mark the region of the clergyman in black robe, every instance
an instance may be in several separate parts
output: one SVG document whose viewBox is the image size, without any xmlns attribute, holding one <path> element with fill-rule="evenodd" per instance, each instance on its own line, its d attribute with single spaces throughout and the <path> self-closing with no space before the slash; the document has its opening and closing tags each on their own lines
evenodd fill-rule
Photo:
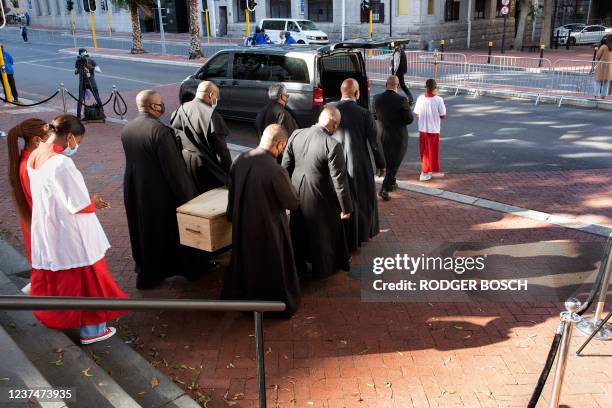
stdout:
<svg viewBox="0 0 612 408">
<path fill-rule="evenodd" d="M 370 149 L 380 177 L 384 174 L 385 161 L 375 122 L 370 112 L 356 103 L 359 98 L 359 85 L 356 80 L 349 78 L 343 82 L 341 88 L 342 100 L 336 106 L 341 114 L 341 123 L 333 137 L 342 144 L 346 163 L 347 174 L 354 211 L 350 218 L 345 223 L 349 250 L 353 251 L 357 249 L 365 242 L 379 233 L 379 221 L 376 189 Z"/>
<path fill-rule="evenodd" d="M 271 124 L 278 124 L 282 126 L 289 136 L 292 135 L 294 131 L 298 129 L 297 123 L 291 112 L 286 109 L 286 105 L 289 99 L 289 94 L 286 88 L 283 84 L 274 84 L 269 87 L 268 92 L 269 102 L 258 114 L 256 118 L 255 125 L 258 139 L 260 139 L 264 130 Z"/>
<path fill-rule="evenodd" d="M 286 303 L 286 309 L 282 316 L 289 317 L 297 311 L 301 296 L 286 210 L 295 210 L 299 203 L 297 193 L 291 182 L 286 170 L 277 163 L 276 156 L 280 155 L 287 143 L 287 135 L 280 125 L 270 125 L 265 129 L 258 148 L 240 155 L 232 165 L 230 176 L 227 218 L 232 224 L 233 245 L 230 265 L 225 274 L 222 293 L 223 299 L 234 299 L 282 301 Z"/>
<path fill-rule="evenodd" d="M 160 96 L 157 92 L 146 90 L 139 93 L 136 100 L 139 112 L 138 116 L 126 124 L 120 134 L 126 159 L 124 182 L 124 198 L 133 258 L 136 264 L 137 282 L 137 289 L 148 289 L 160 285 L 166 277 L 177 275 L 187 275 L 183 260 L 184 252 L 180 245 L 176 213 L 176 208 L 196 196 L 195 189 L 176 146 L 174 132 L 159 120 L 164 111 L 164 105 Z"/>
<path fill-rule="evenodd" d="M 380 195 L 383 200 L 389 200 L 389 192 L 394 190 L 397 186 L 396 177 L 398 171 L 407 150 L 408 144 L 408 131 L 406 126 L 413 122 L 413 114 L 408 99 L 397 92 L 399 88 L 399 82 L 397 77 L 392 75 L 387 79 L 386 86 L 386 91 L 375 96 L 374 101 L 374 107 L 375 115 L 380 127 L 383 150 L 386 162 L 386 173 L 382 185 Z"/>
<path fill-rule="evenodd" d="M 220 96 L 218 88 L 215 84 L 209 81 L 204 81 L 199 84 L 195 97 L 192 101 L 184 103 L 171 115 L 171 123 L 178 137 L 181 151 L 189 173 L 195 184 L 198 194 L 226 185 L 232 159 L 225 140 L 229 133 L 229 129 L 220 114 L 214 109 L 214 105 Z"/>
<path fill-rule="evenodd" d="M 350 217 L 353 208 L 346 176 L 346 167 L 342 145 L 332 137 L 341 120 L 340 112 L 334 106 L 327 106 L 321 113 L 317 124 L 309 128 L 298 130 L 290 138 L 283 157 L 282 165 L 287 170 L 298 193 L 300 204 L 297 210 L 291 213 L 290 223 L 298 273 L 302 275 L 307 274 L 307 261 L 312 265 L 312 274 L 316 277 L 325 277 L 341 269 L 349 271 L 350 255 L 342 222 Z"/>
</svg>

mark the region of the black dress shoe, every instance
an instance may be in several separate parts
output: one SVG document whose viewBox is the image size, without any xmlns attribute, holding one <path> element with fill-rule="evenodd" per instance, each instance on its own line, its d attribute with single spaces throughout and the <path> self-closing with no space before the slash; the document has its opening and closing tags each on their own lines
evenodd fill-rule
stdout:
<svg viewBox="0 0 612 408">
<path fill-rule="evenodd" d="M 383 190 L 384 191 L 380 191 L 379 196 L 380 196 L 382 200 L 387 201 L 391 200 L 388 192 Z"/>
</svg>

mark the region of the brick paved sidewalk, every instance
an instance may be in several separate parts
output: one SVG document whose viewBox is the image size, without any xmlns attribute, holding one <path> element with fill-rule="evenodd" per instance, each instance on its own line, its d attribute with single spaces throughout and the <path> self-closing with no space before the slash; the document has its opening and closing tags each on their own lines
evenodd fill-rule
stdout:
<svg viewBox="0 0 612 408">
<path fill-rule="evenodd" d="M 558 319 L 559 305 L 547 303 L 361 303 L 359 282 L 341 272 L 324 281 L 305 281 L 303 305 L 295 317 L 287 321 L 265 320 L 268 398 L 271 406 L 292 407 L 524 407 L 543 364 Z M 132 313 L 120 321 L 120 334 L 134 345 L 150 361 L 173 378 L 209 407 L 256 407 L 253 320 L 236 314 L 165 313 Z M 577 242 L 603 242 L 600 237 L 510 215 L 414 193 L 401 191 L 392 193 L 392 201 L 380 203 L 382 233 L 370 245 L 407 244 L 426 240 L 440 242 L 480 242 L 491 246 L 554 240 Z M 139 293 L 136 289 L 123 204 L 122 181 L 124 158 L 119 138 L 119 124 L 87 124 L 88 134 L 75 159 L 91 192 L 99 192 L 113 207 L 98 214 L 112 246 L 107 259 L 117 281 L 133 297 L 218 298 L 222 271 L 191 284 L 181 278 L 170 279 L 162 289 Z M 608 343 L 593 343 L 587 353 L 594 356 L 578 358 L 571 355 L 562 403 L 575 408 L 606 407 L 612 398 L 612 375 L 608 359 L 596 355 L 609 355 Z M 520 174 L 528 180 L 538 180 L 538 191 L 552 190 L 539 201 L 545 207 L 548 199 L 578 211 L 600 209 L 606 218 L 610 216 L 603 202 L 590 201 L 598 198 L 596 186 L 602 174 L 590 175 L 583 189 L 580 180 L 560 171 L 537 175 Z M 515 203 L 524 195 L 537 195 L 517 178 L 511 178 L 509 189 L 499 189 L 506 175 L 491 174 L 478 176 L 464 175 L 441 180 L 444 186 Z M 4 165 L 0 170 L 0 237 L 20 248 L 20 233 L 8 192 L 7 169 Z M 568 258 L 537 257 L 552 270 L 565 266 Z M 7 115 L 0 111 L 3 127 L 9 128 L 25 116 Z M 509 260 L 517 268 L 528 268 L 533 258 Z M 0 141 L 0 157 L 6 157 L 6 144 Z M 55 113 L 45 111 L 38 116 L 49 120 Z M 560 196 L 551 196 L 552 191 L 565 191 L 567 200 Z M 575 334 L 572 350 L 583 340 Z M 551 393 L 548 386 L 542 395 L 546 400 Z M 229 257 L 225 254 L 220 260 L 226 265 Z M 357 253 L 354 264 L 362 262 Z M 414 177 L 409 171 L 401 176 Z"/>
</svg>

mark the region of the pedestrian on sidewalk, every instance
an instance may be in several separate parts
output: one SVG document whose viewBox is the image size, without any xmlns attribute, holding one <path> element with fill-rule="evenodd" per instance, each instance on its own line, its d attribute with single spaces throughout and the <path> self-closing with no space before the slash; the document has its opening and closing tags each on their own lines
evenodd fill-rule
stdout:
<svg viewBox="0 0 612 408">
<path fill-rule="evenodd" d="M 407 72 L 407 60 L 405 46 L 406 45 L 396 46 L 393 52 L 391 62 L 391 74 L 397 76 L 399 84 L 409 101 L 410 105 L 414 104 L 414 99 L 412 94 L 405 82 L 404 76 Z"/>
<path fill-rule="evenodd" d="M 21 18 L 23 19 L 20 19 L 20 31 L 22 38 L 24 42 L 28 43 L 28 30 L 26 24 L 25 18 Z"/>
<path fill-rule="evenodd" d="M 203 81 L 198 86 L 194 99 L 181 105 L 171 116 L 171 124 L 174 129 L 180 144 L 180 150 L 190 175 L 195 185 L 198 195 L 219 187 L 227 185 L 232 159 L 225 140 L 229 134 L 229 129 L 221 115 L 214 109 L 220 98 L 219 88 L 212 81 Z"/>
<path fill-rule="evenodd" d="M 32 252 L 31 296 L 57 296 L 78 297 L 125 298 L 125 294 L 116 283 L 108 269 L 105 254 L 110 245 L 95 213 L 96 209 L 102 209 L 110 206 L 97 195 L 90 196 L 82 175 L 70 157 L 74 155 L 84 140 L 85 127 L 74 115 L 62 114 L 54 119 L 48 126 L 50 136 L 46 143 L 41 143 L 31 154 L 27 164 L 32 196 L 31 248 Z M 125 311 L 33 311 L 35 316 L 45 327 L 61 330 L 80 327 L 81 344 L 88 344 L 107 339 L 115 334 L 115 328 L 106 326 L 108 322 L 122 315 Z"/>
<path fill-rule="evenodd" d="M 378 122 L 381 133 L 381 139 L 386 165 L 385 175 L 379 195 L 385 202 L 390 199 L 389 192 L 394 191 L 397 187 L 396 176 L 407 150 L 408 144 L 408 132 L 407 125 L 411 124 L 414 120 L 411 108 L 408 99 L 399 93 L 400 83 L 398 76 L 390 75 L 386 82 L 386 91 L 374 97 L 374 115 Z"/>
<path fill-rule="evenodd" d="M 18 102 L 18 94 L 14 78 L 14 65 L 13 67 L 14 61 L 12 55 L 5 50 L 2 45 L 2 53 L 4 61 L 5 70 L 13 99 L 14 102 Z"/>
<path fill-rule="evenodd" d="M 196 188 L 178 148 L 173 129 L 163 124 L 159 118 L 165 113 L 165 106 L 160 94 L 152 90 L 143 90 L 135 97 L 139 115 L 126 124 L 120 134 L 126 160 L 126 168 L 124 176 L 124 199 L 133 258 L 135 263 L 136 286 L 139 290 L 152 289 L 162 285 L 166 277 L 181 275 L 190 280 L 195 280 L 205 271 L 215 265 L 203 263 L 194 267 L 190 262 L 192 252 L 198 250 L 180 246 L 176 208 L 190 200 L 196 196 Z"/>
<path fill-rule="evenodd" d="M 287 170 L 298 193 L 301 205 L 291 213 L 290 225 L 298 273 L 303 276 L 307 274 L 307 263 L 312 264 L 312 276 L 320 278 L 324 278 L 341 269 L 346 271 L 350 270 L 350 255 L 342 222 L 349 219 L 354 210 L 346 175 L 346 165 L 342 145 L 332 137 L 341 122 L 341 112 L 333 105 L 324 108 L 319 116 L 318 123 L 309 128 L 297 130 L 291 137 L 283 156 L 282 166 Z"/>
<path fill-rule="evenodd" d="M 424 95 L 419 96 L 415 105 L 414 112 L 418 119 L 420 145 L 421 167 L 420 181 L 428 181 L 434 176 L 444 176 L 440 171 L 440 149 L 439 145 L 440 137 L 441 119 L 446 119 L 446 109 L 443 99 L 437 95 L 437 82 L 433 79 L 426 80 L 426 91 Z"/>
<path fill-rule="evenodd" d="M 13 200 L 15 204 L 19 218 L 23 235 L 23 240 L 26 257 L 31 263 L 31 249 L 30 230 L 32 215 L 32 196 L 30 186 L 30 182 L 27 169 L 27 163 L 31 153 L 37 148 L 40 143 L 46 141 L 48 137 L 47 128 L 47 123 L 39 119 L 34 118 L 25 120 L 9 130 L 7 140 L 8 150 L 9 178 Z M 23 139 L 23 149 L 19 151 L 19 139 Z"/>
<path fill-rule="evenodd" d="M 253 299 L 275 301 L 283 301 L 286 305 L 286 310 L 279 315 L 283 317 L 290 317 L 297 311 L 301 296 L 300 286 L 294 258 L 294 253 L 286 210 L 296 210 L 299 204 L 298 196 L 286 170 L 277 163 L 276 157 L 281 156 L 288 140 L 286 131 L 279 124 L 272 124 L 265 128 L 258 147 L 240 155 L 233 164 L 231 169 L 228 202 L 226 215 L 232 226 L 233 245 L 230 266 L 225 273 L 221 298 L 231 300 L 249 300 Z"/>
<path fill-rule="evenodd" d="M 607 35 L 602 43 L 597 51 L 595 59 L 597 62 L 595 72 L 594 97 L 604 99 L 609 95 L 610 84 L 612 80 L 612 35 Z"/>
<path fill-rule="evenodd" d="M 370 111 L 359 105 L 360 93 L 359 83 L 353 77 L 343 81 L 341 88 L 341 101 L 335 105 L 341 113 L 341 122 L 333 137 L 342 144 L 347 170 L 347 179 L 354 210 L 352 216 L 344 223 L 349 250 L 354 251 L 361 247 L 363 243 L 376 236 L 379 232 L 379 220 L 374 172 L 371 158 L 373 156 L 378 176 L 384 175 L 386 165 L 375 122 Z"/>
</svg>

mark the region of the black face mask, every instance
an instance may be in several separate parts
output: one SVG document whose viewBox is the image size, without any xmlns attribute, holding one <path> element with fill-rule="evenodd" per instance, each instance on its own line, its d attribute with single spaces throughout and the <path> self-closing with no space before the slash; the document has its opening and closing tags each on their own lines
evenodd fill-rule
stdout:
<svg viewBox="0 0 612 408">
<path fill-rule="evenodd" d="M 160 117 L 161 116 L 165 113 L 165 105 L 163 102 L 159 104 L 152 104 L 151 106 L 152 110 L 159 113 Z M 159 106 L 162 108 L 158 109 L 154 108 L 154 106 Z"/>
</svg>

